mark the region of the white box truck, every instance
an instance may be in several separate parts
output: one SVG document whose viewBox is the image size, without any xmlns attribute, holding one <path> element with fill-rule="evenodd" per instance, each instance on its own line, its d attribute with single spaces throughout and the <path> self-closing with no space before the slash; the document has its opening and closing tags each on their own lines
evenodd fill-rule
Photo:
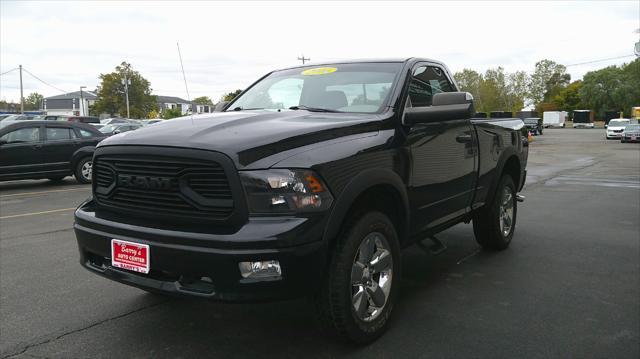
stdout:
<svg viewBox="0 0 640 359">
<path fill-rule="evenodd" d="M 567 118 L 567 111 L 544 111 L 543 114 L 543 125 L 545 128 L 552 127 L 556 127 L 565 128 L 565 122 Z"/>
</svg>

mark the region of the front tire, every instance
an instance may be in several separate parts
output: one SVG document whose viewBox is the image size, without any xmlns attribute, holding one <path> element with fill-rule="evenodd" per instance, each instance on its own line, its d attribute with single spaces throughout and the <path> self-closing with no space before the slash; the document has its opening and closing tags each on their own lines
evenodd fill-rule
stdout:
<svg viewBox="0 0 640 359">
<path fill-rule="evenodd" d="M 75 168 L 74 175 L 76 179 L 79 183 L 86 184 L 91 183 L 92 179 L 92 157 L 87 157 L 80 159 L 77 163 Z"/>
<path fill-rule="evenodd" d="M 400 276 L 400 250 L 398 238 L 393 224 L 386 215 L 379 212 L 368 212 L 346 223 L 345 227 L 333 250 L 328 271 L 320 293 L 315 297 L 318 316 L 324 329 L 339 338 L 358 343 L 368 343 L 382 335 L 388 326 L 395 299 Z"/>
<path fill-rule="evenodd" d="M 473 222 L 473 227 L 476 240 L 484 249 L 495 250 L 504 250 L 509 246 L 515 230 L 517 210 L 516 191 L 513 179 L 508 175 L 502 175 L 492 202 L 484 206 L 474 215 Z"/>
</svg>

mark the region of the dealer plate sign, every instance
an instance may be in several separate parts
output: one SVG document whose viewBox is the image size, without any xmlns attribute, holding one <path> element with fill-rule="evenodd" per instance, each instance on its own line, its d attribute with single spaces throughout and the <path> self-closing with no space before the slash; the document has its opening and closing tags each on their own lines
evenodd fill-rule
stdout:
<svg viewBox="0 0 640 359">
<path fill-rule="evenodd" d="M 115 239 L 111 239 L 112 266 L 118 268 L 124 269 L 141 273 L 148 274 L 150 269 L 150 252 L 149 245 Z"/>
</svg>

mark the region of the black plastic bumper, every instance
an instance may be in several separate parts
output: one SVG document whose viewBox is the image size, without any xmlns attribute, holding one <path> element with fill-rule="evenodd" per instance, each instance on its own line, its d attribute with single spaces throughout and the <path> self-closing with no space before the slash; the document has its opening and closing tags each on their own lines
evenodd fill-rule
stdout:
<svg viewBox="0 0 640 359">
<path fill-rule="evenodd" d="M 258 301 L 291 298 L 308 294 L 316 288 L 324 273 L 326 253 L 325 245 L 321 239 L 323 220 L 304 218 L 263 218 L 249 221 L 240 231 L 232 234 L 219 235 L 199 233 L 170 231 L 136 226 L 111 221 L 97 217 L 90 202 L 76 209 L 74 227 L 79 248 L 81 265 L 90 271 L 110 279 L 146 290 L 176 295 L 191 296 L 226 301 Z M 111 265 L 111 242 L 113 238 L 150 245 L 150 273 L 142 274 L 116 268 Z M 281 277 L 259 280 L 242 277 L 238 265 L 240 261 L 279 260 L 282 272 Z M 292 246 L 282 246 L 291 243 L 291 236 L 305 236 L 300 245 Z"/>
</svg>

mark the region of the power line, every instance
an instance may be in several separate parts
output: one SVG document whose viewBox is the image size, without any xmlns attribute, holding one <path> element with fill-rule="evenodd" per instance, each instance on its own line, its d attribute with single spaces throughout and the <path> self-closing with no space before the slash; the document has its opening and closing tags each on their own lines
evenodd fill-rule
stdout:
<svg viewBox="0 0 640 359">
<path fill-rule="evenodd" d="M 627 55 L 615 57 L 607 58 L 603 59 L 595 60 L 579 63 L 565 65 L 565 67 L 575 66 L 589 64 L 594 63 L 607 61 L 612 60 L 625 58 L 629 57 L 633 57 L 636 55 L 630 54 L 632 55 Z"/>
<path fill-rule="evenodd" d="M 23 70 L 34 78 L 46 85 L 59 91 L 63 93 L 64 94 L 70 93 L 70 92 L 63 90 L 53 85 L 52 85 L 41 79 L 23 67 Z"/>
<path fill-rule="evenodd" d="M 2 73 L 0 73 L 0 76 L 7 74 L 13 71 L 18 70 L 18 68 L 14 68 L 12 69 Z"/>
</svg>

